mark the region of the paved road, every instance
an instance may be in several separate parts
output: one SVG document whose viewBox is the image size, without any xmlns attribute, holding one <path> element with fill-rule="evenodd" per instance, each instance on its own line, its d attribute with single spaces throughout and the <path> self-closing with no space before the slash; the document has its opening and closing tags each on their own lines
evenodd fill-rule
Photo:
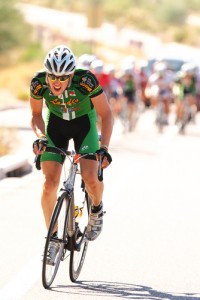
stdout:
<svg viewBox="0 0 200 300">
<path fill-rule="evenodd" d="M 111 148 L 113 159 L 113 164 L 105 173 L 105 179 L 106 185 L 104 197 L 105 208 L 107 212 L 104 220 L 104 231 L 97 241 L 91 242 L 78 284 L 72 284 L 69 279 L 67 262 L 62 264 L 51 291 L 44 290 L 41 283 L 41 261 L 45 234 L 46 232 L 40 207 L 40 201 L 41 173 L 36 171 L 22 178 L 11 178 L 0 181 L 0 202 L 1 254 L 0 267 L 1 271 L 0 280 L 0 300 L 71 299 L 128 299 L 153 300 L 162 299 L 179 300 L 200 299 L 200 242 L 199 235 L 200 221 L 199 214 L 200 126 L 199 117 L 196 125 L 189 128 L 186 136 L 178 136 L 176 126 L 170 125 L 162 135 L 158 134 L 153 124 L 153 111 L 146 111 L 140 118 L 135 132 L 122 134 L 120 123 L 116 121 Z M 26 130 L 27 135 L 31 141 L 31 132 Z M 19 116 L 24 114 L 18 110 Z M 26 144 L 26 152 L 30 148 Z"/>
</svg>

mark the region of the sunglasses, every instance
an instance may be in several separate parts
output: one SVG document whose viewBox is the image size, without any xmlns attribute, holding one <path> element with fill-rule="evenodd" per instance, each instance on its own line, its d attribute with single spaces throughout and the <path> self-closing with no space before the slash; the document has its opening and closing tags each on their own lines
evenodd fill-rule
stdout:
<svg viewBox="0 0 200 300">
<path fill-rule="evenodd" d="M 48 79 L 49 77 L 51 81 L 54 81 L 59 80 L 60 82 L 64 82 L 70 78 L 70 75 L 68 75 L 56 76 L 52 74 L 48 74 Z"/>
</svg>

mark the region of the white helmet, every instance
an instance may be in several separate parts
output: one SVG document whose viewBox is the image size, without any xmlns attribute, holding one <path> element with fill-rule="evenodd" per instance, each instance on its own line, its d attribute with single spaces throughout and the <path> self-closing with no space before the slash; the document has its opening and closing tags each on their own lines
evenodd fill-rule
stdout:
<svg viewBox="0 0 200 300">
<path fill-rule="evenodd" d="M 189 61 L 188 63 L 184 63 L 181 68 L 181 71 L 185 72 L 185 74 L 189 75 L 193 75 L 197 73 L 198 69 L 197 65 L 191 62 L 191 64 Z"/>
<path fill-rule="evenodd" d="M 44 63 L 45 68 L 48 73 L 53 74 L 57 76 L 66 75 L 72 74 L 75 71 L 76 65 L 75 57 L 73 53 L 69 48 L 64 45 L 61 45 L 54 48 L 50 51 L 48 53 L 45 58 Z"/>
<path fill-rule="evenodd" d="M 105 73 L 110 74 L 114 74 L 116 70 L 115 71 L 115 66 L 112 64 L 107 64 L 105 67 Z"/>
<path fill-rule="evenodd" d="M 92 61 L 96 59 L 95 55 L 89 54 L 82 54 L 78 59 L 78 67 L 88 70 L 89 70 L 90 66 L 92 62 Z"/>
<path fill-rule="evenodd" d="M 91 66 L 91 70 L 93 70 L 98 74 L 102 73 L 104 66 L 103 61 L 99 59 L 96 59 L 92 61 Z"/>
</svg>

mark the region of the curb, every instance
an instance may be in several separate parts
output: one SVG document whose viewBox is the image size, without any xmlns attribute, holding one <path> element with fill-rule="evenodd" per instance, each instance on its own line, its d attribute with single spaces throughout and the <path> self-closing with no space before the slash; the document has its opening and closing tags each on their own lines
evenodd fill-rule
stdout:
<svg viewBox="0 0 200 300">
<path fill-rule="evenodd" d="M 0 180 L 6 178 L 6 177 L 17 176 L 21 176 L 31 171 L 32 170 L 32 166 L 29 162 L 28 159 L 21 155 L 16 155 L 12 154 L 14 155 L 6 155 L 2 157 L 0 157 Z"/>
</svg>

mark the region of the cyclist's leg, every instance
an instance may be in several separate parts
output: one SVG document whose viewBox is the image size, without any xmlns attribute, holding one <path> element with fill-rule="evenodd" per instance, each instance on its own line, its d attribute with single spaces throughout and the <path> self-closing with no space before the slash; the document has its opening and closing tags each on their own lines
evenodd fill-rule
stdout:
<svg viewBox="0 0 200 300">
<path fill-rule="evenodd" d="M 86 234 L 88 240 L 91 241 L 95 240 L 100 234 L 103 228 L 103 214 L 104 216 L 103 208 L 103 204 L 102 200 L 104 187 L 103 182 L 98 180 L 97 172 L 98 166 L 97 161 L 95 161 L 87 159 L 82 159 L 81 166 L 81 172 L 83 179 L 84 180 L 86 189 L 93 203 L 91 208 Z"/>
<path fill-rule="evenodd" d="M 103 182 L 99 182 L 97 174 L 98 170 L 98 162 L 94 160 L 86 159 L 81 159 L 80 163 L 81 169 L 81 174 L 83 179 L 85 183 L 86 189 L 94 205 L 94 206 L 98 206 L 101 202 L 102 201 L 103 189 Z"/>
<path fill-rule="evenodd" d="M 191 120 L 194 124 L 195 122 L 195 117 L 197 110 L 197 99 L 195 95 L 191 94 L 190 96 L 189 94 L 189 103 L 191 114 Z"/>
<path fill-rule="evenodd" d="M 81 174 L 85 184 L 86 189 L 92 201 L 92 206 L 90 214 L 86 233 L 88 240 L 93 240 L 97 238 L 101 232 L 103 225 L 103 207 L 102 203 L 103 187 L 103 182 L 100 182 L 97 175 L 98 171 L 98 163 L 95 157 L 92 158 L 89 157 L 80 159 L 80 164 Z M 85 120 L 85 122 L 82 122 L 82 129 L 81 133 L 85 133 L 80 135 L 80 128 L 78 133 L 74 139 L 75 147 L 76 151 L 83 154 L 90 153 L 95 153 L 99 147 L 98 134 L 96 126 L 96 119 L 93 113 L 89 114 Z M 89 123 L 89 126 L 86 124 Z"/>
<path fill-rule="evenodd" d="M 53 161 L 44 161 L 42 164 L 42 171 L 44 176 L 43 183 L 42 193 L 41 202 L 44 216 L 47 229 L 49 225 L 53 209 L 54 208 L 57 196 L 57 190 L 59 185 L 61 172 L 62 170 L 62 166 L 60 163 Z"/>
<path fill-rule="evenodd" d="M 48 228 L 53 209 L 56 201 L 57 195 L 57 190 L 60 182 L 60 178 L 62 169 L 63 159 L 61 155 L 44 152 L 41 157 L 41 164 L 43 175 L 43 184 L 42 195 L 41 199 L 43 212 L 47 228 Z M 67 149 L 68 145 L 68 138 L 63 138 L 63 133 L 60 131 L 64 128 L 66 128 L 70 125 L 60 118 L 48 112 L 46 122 L 46 134 L 48 141 L 48 145 Z"/>
<path fill-rule="evenodd" d="M 86 118 L 84 116 L 84 122 L 81 123 L 82 129 L 80 133 L 80 127 L 78 127 L 78 131 L 76 136 L 74 138 L 75 148 L 77 152 L 84 154 L 91 153 L 95 153 L 99 148 L 99 141 L 98 134 L 96 126 L 96 117 L 93 113 L 89 113 Z M 86 158 L 82 158 L 80 161 L 81 174 L 85 184 L 88 193 L 92 200 L 94 205 L 98 206 L 102 200 L 103 187 L 103 183 L 99 182 L 97 174 L 98 170 L 98 163 L 95 157 L 88 157 Z M 78 125 L 78 120 L 76 121 L 77 125 Z"/>
<path fill-rule="evenodd" d="M 175 103 L 176 105 L 176 119 L 175 123 L 177 123 L 177 124 L 182 120 L 183 116 L 183 100 L 179 98 L 177 98 Z"/>
</svg>

